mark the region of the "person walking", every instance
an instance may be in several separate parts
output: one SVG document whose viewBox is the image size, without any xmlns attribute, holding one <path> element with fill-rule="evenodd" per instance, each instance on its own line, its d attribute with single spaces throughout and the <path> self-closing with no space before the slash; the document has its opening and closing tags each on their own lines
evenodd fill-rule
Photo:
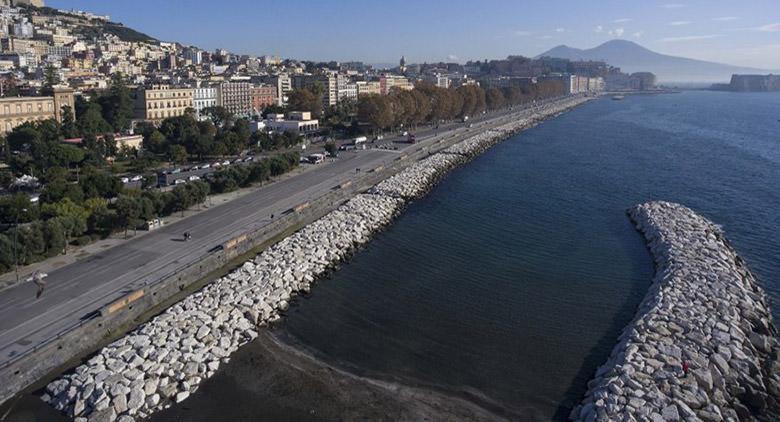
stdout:
<svg viewBox="0 0 780 422">
<path fill-rule="evenodd" d="M 36 299 L 39 299 L 42 295 L 46 285 L 46 282 L 43 280 L 49 275 L 37 269 L 28 279 L 34 283 L 37 286 Z"/>
</svg>

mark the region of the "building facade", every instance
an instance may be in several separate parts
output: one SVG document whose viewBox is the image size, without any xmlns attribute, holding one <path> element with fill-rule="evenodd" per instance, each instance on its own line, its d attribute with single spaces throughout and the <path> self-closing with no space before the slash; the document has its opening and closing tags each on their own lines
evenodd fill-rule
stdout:
<svg viewBox="0 0 780 422">
<path fill-rule="evenodd" d="M 380 90 L 381 94 L 386 95 L 390 93 L 393 88 L 396 88 L 404 90 L 410 90 L 414 88 L 413 84 L 405 77 L 396 75 L 384 74 L 380 76 Z"/>
<path fill-rule="evenodd" d="M 277 98 L 276 93 L 278 89 L 274 86 L 266 85 L 264 86 L 256 86 L 251 89 L 252 101 L 252 105 L 254 112 L 261 113 L 266 107 L 277 104 Z"/>
<path fill-rule="evenodd" d="M 62 122 L 62 107 L 69 106 L 73 111 L 74 103 L 73 89 L 57 88 L 54 92 L 53 96 L 41 97 L 14 97 L 0 98 L 0 133 L 6 134 L 10 132 L 16 127 L 28 122 L 44 121 L 50 119 L 55 119 L 59 122 Z"/>
<path fill-rule="evenodd" d="M 297 135 L 304 135 L 314 133 L 319 131 L 319 121 L 311 118 L 311 112 L 290 112 L 286 120 L 284 114 L 269 114 L 265 123 L 265 127 L 269 130 L 276 132 L 288 132 Z"/>
<path fill-rule="evenodd" d="M 368 95 L 381 95 L 381 86 L 379 81 L 357 81 L 356 86 L 357 94 L 358 98 Z"/>
<path fill-rule="evenodd" d="M 198 117 L 201 117 L 204 109 L 211 107 L 215 107 L 219 105 L 220 96 L 218 88 L 213 86 L 205 86 L 201 87 L 193 88 L 193 102 L 194 108 Z"/>
<path fill-rule="evenodd" d="M 248 82 L 223 82 L 220 86 L 220 104 L 230 113 L 236 115 L 251 115 L 253 110 L 252 105 L 252 84 Z"/>
<path fill-rule="evenodd" d="M 141 88 L 136 97 L 136 117 L 154 122 L 159 122 L 170 117 L 176 117 L 184 115 L 188 108 L 194 108 L 194 101 L 193 97 L 194 91 L 192 88 L 175 88 L 165 85 L 156 85 L 149 88 Z"/>
</svg>

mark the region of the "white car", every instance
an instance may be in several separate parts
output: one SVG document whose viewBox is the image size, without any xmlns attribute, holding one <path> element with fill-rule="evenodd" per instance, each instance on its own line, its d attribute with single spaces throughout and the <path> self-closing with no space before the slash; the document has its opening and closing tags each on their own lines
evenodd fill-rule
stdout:
<svg viewBox="0 0 780 422">
<path fill-rule="evenodd" d="M 221 164 L 225 166 L 228 166 L 232 163 L 228 160 L 226 160 L 221 163 Z"/>
<path fill-rule="evenodd" d="M 137 175 L 133 177 L 130 180 L 134 182 L 141 181 L 143 177 L 141 175 Z"/>
<path fill-rule="evenodd" d="M 174 185 L 178 185 L 186 183 L 187 182 L 183 179 L 176 179 L 174 183 Z"/>
<path fill-rule="evenodd" d="M 199 167 L 202 169 L 207 169 L 211 167 L 211 164 L 207 164 L 209 163 L 205 164 L 204 164 Z"/>
<path fill-rule="evenodd" d="M 195 181 L 200 180 L 200 177 L 196 175 L 191 175 L 193 176 L 189 176 L 188 179 L 190 181 Z"/>
<path fill-rule="evenodd" d="M 129 183 L 130 179 L 127 177 L 122 177 L 121 180 L 121 182 L 127 184 L 125 183 Z"/>
</svg>

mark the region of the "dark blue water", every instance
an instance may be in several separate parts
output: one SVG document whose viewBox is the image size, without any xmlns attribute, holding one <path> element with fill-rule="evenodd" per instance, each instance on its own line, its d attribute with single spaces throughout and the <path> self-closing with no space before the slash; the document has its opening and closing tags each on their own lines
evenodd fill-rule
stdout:
<svg viewBox="0 0 780 422">
<path fill-rule="evenodd" d="M 630 320 L 653 275 L 652 263 L 641 238 L 628 221 L 624 210 L 638 202 L 659 199 L 682 202 L 723 225 L 734 245 L 746 259 L 773 300 L 777 319 L 780 300 L 780 239 L 777 235 L 780 195 L 780 95 L 690 92 L 683 94 L 627 97 L 624 101 L 597 100 L 508 140 L 446 178 L 428 197 L 412 205 L 396 223 L 292 310 L 282 325 L 283 334 L 326 360 L 365 375 L 417 385 L 429 386 L 498 405 L 515 418 L 544 420 L 564 418 L 569 406 L 579 400 L 596 367 L 606 359 L 622 327 Z"/>
</svg>

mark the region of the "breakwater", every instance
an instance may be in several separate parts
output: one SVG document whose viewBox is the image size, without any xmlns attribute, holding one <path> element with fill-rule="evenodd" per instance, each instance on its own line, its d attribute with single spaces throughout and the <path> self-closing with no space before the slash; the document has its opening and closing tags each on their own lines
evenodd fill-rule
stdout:
<svg viewBox="0 0 780 422">
<path fill-rule="evenodd" d="M 585 399 L 570 413 L 570 419 L 587 421 L 638 420 L 667 421 L 780 420 L 780 348 L 765 295 L 742 259 L 730 245 L 719 227 L 684 206 L 665 202 L 651 202 L 629 209 L 629 216 L 645 237 L 656 266 L 655 278 L 633 321 L 625 328 L 607 362 L 600 367 L 589 384 Z"/>
<path fill-rule="evenodd" d="M 74 418 L 126 420 L 147 416 L 175 402 L 183 401 L 207 378 L 213 375 L 222 363 L 229 361 L 231 353 L 257 336 L 257 328 L 275 320 L 297 292 L 307 291 L 316 280 L 389 223 L 408 201 L 424 194 L 449 170 L 463 163 L 485 149 L 517 132 L 584 102 L 585 98 L 572 98 L 545 105 L 533 111 L 533 115 L 471 137 L 446 151 L 429 156 L 343 204 L 335 210 L 268 249 L 238 269 L 210 284 L 201 291 L 186 298 L 124 337 L 105 347 L 84 364 L 48 385 L 43 399 L 62 412 Z"/>
</svg>

